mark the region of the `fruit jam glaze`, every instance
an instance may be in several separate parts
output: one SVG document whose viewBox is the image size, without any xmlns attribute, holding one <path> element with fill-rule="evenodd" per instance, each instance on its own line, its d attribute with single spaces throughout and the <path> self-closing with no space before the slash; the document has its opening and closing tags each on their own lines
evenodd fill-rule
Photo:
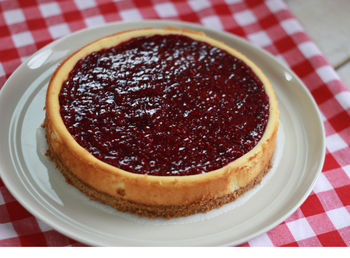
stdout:
<svg viewBox="0 0 350 258">
<path fill-rule="evenodd" d="M 94 52 L 79 60 L 64 83 L 59 96 L 60 112 L 66 127 L 76 141 L 98 159 L 114 166 L 133 173 L 164 176 L 181 176 L 205 173 L 222 167 L 240 157 L 257 145 L 265 130 L 269 115 L 269 100 L 261 81 L 245 63 L 223 50 L 202 42 L 194 40 L 186 36 L 172 34 L 133 38 L 114 47 Z"/>
</svg>

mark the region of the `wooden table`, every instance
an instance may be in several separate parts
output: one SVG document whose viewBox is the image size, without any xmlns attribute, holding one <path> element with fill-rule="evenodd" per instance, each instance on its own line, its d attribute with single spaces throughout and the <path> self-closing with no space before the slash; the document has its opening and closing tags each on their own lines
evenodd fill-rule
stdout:
<svg viewBox="0 0 350 258">
<path fill-rule="evenodd" d="M 338 73 L 345 85 L 350 89 L 350 8 L 350 0 L 284 0 L 292 12 L 303 26 L 308 34 L 318 46 L 329 62 Z"/>
</svg>

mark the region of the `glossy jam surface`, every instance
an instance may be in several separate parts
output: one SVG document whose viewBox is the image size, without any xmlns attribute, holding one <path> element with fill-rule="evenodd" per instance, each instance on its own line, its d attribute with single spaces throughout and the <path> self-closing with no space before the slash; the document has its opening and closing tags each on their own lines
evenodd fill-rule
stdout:
<svg viewBox="0 0 350 258">
<path fill-rule="evenodd" d="M 66 126 L 76 141 L 98 159 L 127 171 L 142 174 L 169 176 L 181 176 L 205 173 L 222 167 L 240 157 L 252 149 L 262 137 L 267 124 L 269 113 L 269 100 L 262 84 L 249 67 L 241 61 L 222 50 L 203 42 L 199 42 L 182 35 L 155 35 L 153 36 L 134 38 L 109 49 L 104 49 L 90 54 L 77 63 L 62 87 L 59 97 L 61 115 Z"/>
</svg>

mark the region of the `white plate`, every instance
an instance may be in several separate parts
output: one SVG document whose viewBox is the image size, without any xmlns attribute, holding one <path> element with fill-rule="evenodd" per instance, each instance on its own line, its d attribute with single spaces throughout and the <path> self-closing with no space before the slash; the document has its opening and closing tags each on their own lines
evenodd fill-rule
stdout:
<svg viewBox="0 0 350 258">
<path fill-rule="evenodd" d="M 34 215 L 64 234 L 81 242 L 92 245 L 111 246 L 145 245 L 156 246 L 204 246 L 237 245 L 269 230 L 284 220 L 301 205 L 310 192 L 322 167 L 325 151 L 324 131 L 317 106 L 301 81 L 287 68 L 269 54 L 230 34 L 212 30 L 194 24 L 165 21 L 142 21 L 131 23 L 117 23 L 81 31 L 54 42 L 40 50 L 20 66 L 11 76 L 0 92 L 0 171 L 2 179 L 15 198 Z M 159 27 L 166 25 L 203 31 L 212 37 L 225 42 L 242 52 L 256 63 L 265 73 L 271 81 L 279 101 L 280 123 L 273 168 L 260 185 L 234 202 L 211 212 L 173 220 L 143 218 L 115 211 L 111 208 L 90 200 L 73 187 L 65 183 L 64 178 L 44 154 L 47 148 L 43 130 L 40 126 L 43 122 L 45 113 L 43 109 L 47 84 L 53 71 L 61 60 L 81 46 L 102 36 L 123 30 L 142 27 Z"/>
</svg>

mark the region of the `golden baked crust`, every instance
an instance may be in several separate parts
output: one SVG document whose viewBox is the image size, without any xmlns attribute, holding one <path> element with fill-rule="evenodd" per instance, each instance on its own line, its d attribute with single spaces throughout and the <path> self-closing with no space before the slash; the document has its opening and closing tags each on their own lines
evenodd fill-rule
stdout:
<svg viewBox="0 0 350 258">
<path fill-rule="evenodd" d="M 278 126 L 278 113 L 277 102 L 271 84 L 259 68 L 251 61 L 239 52 L 224 44 L 208 37 L 202 33 L 185 30 L 169 29 L 155 29 L 149 28 L 122 32 L 108 36 L 83 47 L 65 60 L 54 73 L 49 84 L 46 99 L 46 118 L 45 123 L 47 138 L 50 148 L 49 155 L 56 163 L 64 175 L 79 189 L 93 198 L 109 204 L 120 210 L 133 212 L 141 215 L 171 217 L 184 216 L 218 207 L 236 198 L 240 194 L 254 186 L 268 170 L 274 151 Z M 242 60 L 251 68 L 264 84 L 266 93 L 269 97 L 270 105 L 269 120 L 263 137 L 253 149 L 238 159 L 219 169 L 203 174 L 187 176 L 155 176 L 135 174 L 120 169 L 97 159 L 75 141 L 66 128 L 60 115 L 58 97 L 63 83 L 76 62 L 88 54 L 99 49 L 111 47 L 130 38 L 156 34 L 182 34 L 197 40 L 206 42 L 212 45 L 223 49 Z M 178 208 L 179 212 L 174 212 L 174 207 Z"/>
<path fill-rule="evenodd" d="M 207 212 L 215 208 L 221 207 L 221 206 L 238 198 L 239 196 L 255 186 L 256 184 L 260 183 L 264 175 L 268 172 L 271 167 L 271 162 L 261 171 L 259 175 L 252 180 L 249 184 L 234 191 L 233 192 L 217 198 L 201 200 L 193 203 L 181 205 L 147 205 L 126 200 L 122 197 L 125 192 L 121 191 L 120 192 L 121 197 L 116 197 L 99 191 L 88 185 L 75 176 L 58 158 L 56 154 L 52 150 L 49 145 L 48 155 L 55 163 L 64 176 L 67 182 L 73 185 L 92 200 L 96 200 L 109 205 L 120 211 L 132 213 L 149 217 L 162 217 L 169 218 L 186 216 L 202 212 Z"/>
</svg>

